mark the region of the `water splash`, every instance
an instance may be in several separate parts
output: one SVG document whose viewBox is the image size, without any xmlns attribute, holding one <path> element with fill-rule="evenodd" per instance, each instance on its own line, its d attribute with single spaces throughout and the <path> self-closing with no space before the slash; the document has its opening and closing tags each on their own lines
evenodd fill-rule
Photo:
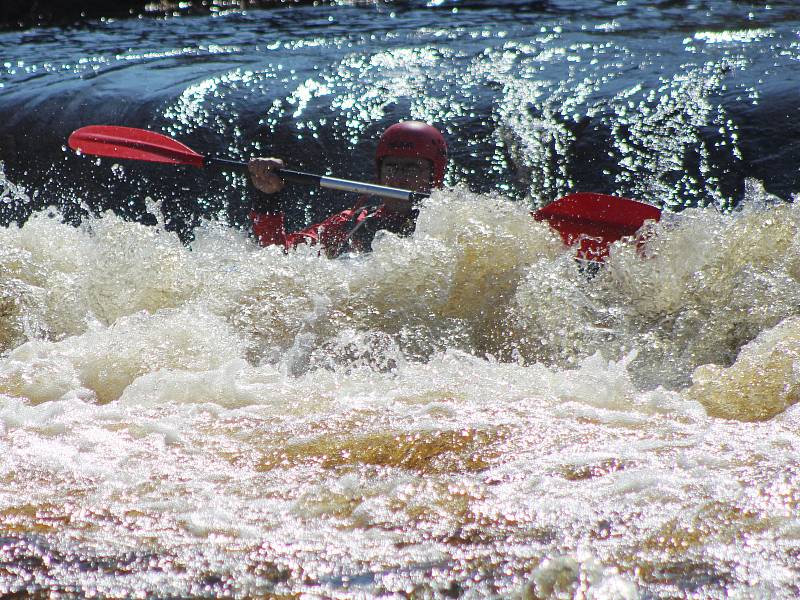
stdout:
<svg viewBox="0 0 800 600">
<path fill-rule="evenodd" d="M 2 589 L 42 588 L 55 579 L 62 586 L 111 594 L 120 589 L 169 594 L 253 595 L 266 594 L 373 595 L 405 591 L 521 597 L 587 591 L 626 597 L 688 588 L 701 595 L 757 587 L 781 596 L 793 568 L 791 537 L 778 547 L 773 538 L 792 528 L 798 472 L 786 460 L 798 450 L 793 399 L 795 308 L 771 300 L 791 287 L 797 214 L 792 206 L 757 207 L 727 216 L 702 208 L 665 221 L 645 247 L 615 246 L 607 269 L 588 279 L 549 229 L 511 201 L 455 189 L 436 194 L 424 205 L 414 237 L 379 236 L 372 254 L 329 261 L 308 246 L 289 253 L 259 248 L 242 233 L 212 222 L 202 224 L 190 249 L 169 232 L 101 214 L 79 229 L 43 215 L 3 232 L 3 247 L 18 258 L 5 262 L 3 287 L 15 278 L 36 287 L 39 300 L 15 308 L 20 316 L 34 314 L 46 327 L 9 341 L 0 368 L 0 520 L 4 529 Z M 730 356 L 713 381 L 695 370 L 695 386 L 646 389 L 639 380 L 685 381 L 704 355 Z M 739 352 L 749 335 L 729 336 L 731 315 L 738 315 L 756 340 Z M 724 290 L 735 290 L 750 311 L 738 311 Z M 776 406 L 769 390 L 787 389 Z M 728 421 L 705 414 L 727 409 Z M 48 567 L 38 567 L 32 556 L 46 556 Z M 749 402 L 736 404 L 744 384 Z M 769 423 L 746 422 L 778 413 Z"/>
</svg>

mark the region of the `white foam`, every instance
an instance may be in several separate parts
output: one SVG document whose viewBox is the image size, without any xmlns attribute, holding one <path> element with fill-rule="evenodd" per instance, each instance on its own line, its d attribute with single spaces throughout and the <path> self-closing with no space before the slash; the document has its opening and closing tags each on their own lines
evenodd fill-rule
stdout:
<svg viewBox="0 0 800 600">
<path fill-rule="evenodd" d="M 362 577 L 364 589 L 408 585 L 420 576 L 407 565 L 446 565 L 453 561 L 488 561 L 513 574 L 502 580 L 503 595 L 569 587 L 585 580 L 594 597 L 637 597 L 637 583 L 625 565 L 701 564 L 705 552 L 729 553 L 749 573 L 784 565 L 782 550 L 760 538 L 742 545 L 741 532 L 794 531 L 793 500 L 779 483 L 791 475 L 800 450 L 794 405 L 765 423 L 748 423 L 749 407 L 724 420 L 714 416 L 707 397 L 686 386 L 692 372 L 713 358 L 722 384 L 749 363 L 757 371 L 780 361 L 774 384 L 793 390 L 795 319 L 789 297 L 796 284 L 794 207 L 755 207 L 732 217 L 697 209 L 658 227 L 645 249 L 616 245 L 606 269 L 589 279 L 552 232 L 516 204 L 455 189 L 436 194 L 424 205 L 414 237 L 379 236 L 373 254 L 329 261 L 310 246 L 289 252 L 259 248 L 242 233 L 207 222 L 187 249 L 171 234 L 104 215 L 77 229 L 41 215 L 20 229 L 3 230 L 1 289 L 21 299 L 0 316 L 7 333 L 0 368 L 0 518 L 34 529 L 22 505 L 61 512 L 52 529 L 72 543 L 119 553 L 125 548 L 154 548 L 190 565 L 211 564 L 257 591 L 263 581 L 249 569 L 263 542 L 278 566 L 299 564 L 331 595 L 343 577 Z M 719 396 L 732 407 L 741 391 L 734 386 Z M 630 547 L 650 549 L 631 558 Z M 762 380 L 751 376 L 751 392 Z"/>
</svg>

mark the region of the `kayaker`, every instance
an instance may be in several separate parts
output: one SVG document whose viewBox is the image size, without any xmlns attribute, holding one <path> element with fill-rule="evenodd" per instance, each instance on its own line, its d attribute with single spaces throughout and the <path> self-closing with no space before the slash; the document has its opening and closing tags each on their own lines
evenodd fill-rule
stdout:
<svg viewBox="0 0 800 600">
<path fill-rule="evenodd" d="M 348 251 L 369 251 L 376 231 L 386 230 L 399 235 L 410 235 L 414 230 L 418 211 L 410 202 L 383 198 L 378 207 L 362 196 L 352 208 L 332 215 L 323 221 L 296 232 L 287 233 L 284 228 L 284 213 L 280 211 L 270 212 L 252 211 L 250 215 L 255 235 L 261 245 L 282 245 L 288 249 L 300 243 L 321 244 L 330 258 Z M 448 159 L 446 142 L 442 134 L 433 126 L 419 121 L 404 121 L 390 126 L 380 137 L 375 156 L 378 181 L 380 185 L 427 193 L 433 189 L 442 187 Z M 283 160 L 276 158 L 253 158 L 248 165 L 252 182 L 257 189 L 270 195 L 282 190 L 285 182 L 273 171 L 284 167 Z"/>
</svg>

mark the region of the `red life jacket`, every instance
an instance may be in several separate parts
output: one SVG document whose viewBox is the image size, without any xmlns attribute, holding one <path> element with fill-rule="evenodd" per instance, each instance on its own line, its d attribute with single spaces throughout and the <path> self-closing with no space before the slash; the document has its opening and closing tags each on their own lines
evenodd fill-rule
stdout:
<svg viewBox="0 0 800 600">
<path fill-rule="evenodd" d="M 417 211 L 410 216 L 394 213 L 382 206 L 375 210 L 365 204 L 367 199 L 362 196 L 353 208 L 332 215 L 321 222 L 292 233 L 285 232 L 285 218 L 283 213 L 271 214 L 252 211 L 250 215 L 253 225 L 253 231 L 261 246 L 282 245 L 287 250 L 303 243 L 320 244 L 329 257 L 334 257 L 349 249 L 359 251 L 369 250 L 374 232 L 378 229 L 386 229 L 402 235 L 409 235 L 413 230 L 413 221 Z M 368 218 L 370 227 L 365 227 Z"/>
<path fill-rule="evenodd" d="M 322 245 L 328 255 L 336 256 L 341 252 L 351 231 L 369 215 L 369 211 L 365 208 L 353 208 L 336 213 L 323 221 L 295 232 L 286 233 L 284 213 L 270 214 L 251 212 L 250 216 L 253 223 L 253 231 L 261 246 L 276 245 L 283 245 L 287 250 L 293 248 L 302 243 L 318 244 Z"/>
</svg>

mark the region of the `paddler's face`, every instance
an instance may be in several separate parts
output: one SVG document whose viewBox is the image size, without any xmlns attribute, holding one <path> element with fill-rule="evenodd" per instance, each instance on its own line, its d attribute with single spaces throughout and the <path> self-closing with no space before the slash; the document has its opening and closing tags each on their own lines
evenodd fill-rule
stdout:
<svg viewBox="0 0 800 600">
<path fill-rule="evenodd" d="M 382 159 L 380 170 L 380 184 L 391 187 L 405 189 L 417 192 L 430 192 L 432 185 L 432 165 L 429 160 L 421 158 L 397 157 L 389 156 Z"/>
</svg>

